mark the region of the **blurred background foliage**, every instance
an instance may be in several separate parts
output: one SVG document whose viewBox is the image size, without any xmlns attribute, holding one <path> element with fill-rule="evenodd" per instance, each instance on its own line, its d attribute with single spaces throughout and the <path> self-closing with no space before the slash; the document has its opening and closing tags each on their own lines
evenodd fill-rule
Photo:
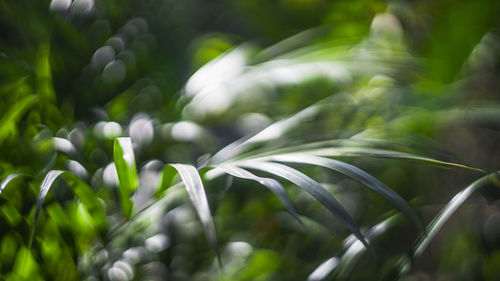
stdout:
<svg viewBox="0 0 500 281">
<path fill-rule="evenodd" d="M 282 181 L 304 225 L 288 214 L 277 196 L 254 183 L 226 176 L 209 178 L 202 168 L 235 157 L 223 147 L 241 138 L 253 140 L 243 152 L 248 155 L 329 140 L 334 148 L 358 147 L 396 150 L 472 166 L 492 173 L 500 167 L 500 16 L 499 0 L 434 1 L 218 0 L 150 0 L 138 1 L 82 0 L 0 1 L 0 175 L 4 179 L 13 174 L 23 174 L 0 188 L 0 280 L 377 280 L 388 279 L 399 258 L 410 249 L 421 230 L 401 218 L 373 240 L 373 252 L 358 258 L 348 256 L 350 231 L 307 194 Z M 498 187 L 490 185 L 474 196 L 453 216 L 402 280 L 500 280 L 500 216 Z M 442 169 L 408 160 L 343 156 L 336 157 L 370 173 L 406 199 L 427 225 L 455 194 L 483 175 L 479 172 L 458 168 Z M 223 268 L 218 268 L 216 258 L 204 236 L 204 231 L 185 193 L 175 189 L 158 202 L 154 194 L 165 163 L 191 163 L 200 168 L 218 234 Z M 292 165 L 322 184 L 338 200 L 365 231 L 395 214 L 393 206 L 355 181 L 321 168 Z M 122 213 L 113 153 L 114 139 L 129 136 L 133 142 L 139 187 L 130 198 L 137 210 L 146 210 L 129 222 Z M 30 241 L 41 182 L 49 170 L 66 169 L 89 184 L 105 211 L 105 226 L 97 227 L 98 211 L 83 203 L 79 182 L 57 180 L 44 201 L 32 246 Z M 265 130 L 270 124 L 280 124 L 272 130 Z"/>
</svg>

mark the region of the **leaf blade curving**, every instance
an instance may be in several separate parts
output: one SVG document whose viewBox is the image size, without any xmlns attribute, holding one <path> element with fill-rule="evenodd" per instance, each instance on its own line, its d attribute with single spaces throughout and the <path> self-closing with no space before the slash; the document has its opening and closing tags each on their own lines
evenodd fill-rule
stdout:
<svg viewBox="0 0 500 281">
<path fill-rule="evenodd" d="M 225 172 L 235 177 L 245 179 L 252 180 L 257 182 L 264 186 L 274 193 L 282 202 L 288 211 L 292 216 L 295 220 L 296 219 L 302 226 L 303 224 L 294 208 L 292 203 L 284 188 L 277 180 L 270 178 L 261 177 L 257 176 L 246 170 L 236 166 L 222 164 L 217 166 Z"/>
<path fill-rule="evenodd" d="M 33 241 L 40 212 L 46 196 L 56 180 L 60 177 L 64 178 L 85 207 L 93 214 L 91 219 L 97 231 L 103 232 L 106 221 L 106 216 L 103 207 L 99 201 L 97 196 L 87 184 L 75 175 L 69 172 L 60 170 L 52 170 L 47 173 L 40 186 L 40 189 L 36 204 L 36 207 L 31 229 L 29 241 L 29 247 L 30 249 Z"/>
<path fill-rule="evenodd" d="M 210 245 L 216 254 L 220 264 L 221 264 L 216 231 L 214 222 L 212 216 L 203 184 L 197 169 L 194 166 L 185 164 L 170 164 L 166 167 L 173 167 L 178 173 L 187 190 L 190 199 L 199 217 Z M 169 178 L 173 180 L 173 175 Z"/>
<path fill-rule="evenodd" d="M 368 248 L 368 244 L 354 220 L 338 201 L 318 183 L 306 175 L 297 170 L 282 164 L 276 163 L 256 161 L 245 161 L 238 164 L 240 166 L 257 170 L 273 174 L 277 176 L 285 179 L 293 183 L 316 198 L 320 203 L 328 209 L 330 213 L 336 217 Z"/>
<path fill-rule="evenodd" d="M 328 158 L 303 154 L 283 154 L 269 157 L 272 160 L 282 162 L 308 164 L 328 168 L 336 171 L 359 182 L 375 192 L 391 203 L 396 208 L 400 211 L 421 230 L 424 230 L 421 220 L 413 209 L 408 204 L 406 201 L 390 188 L 366 172 L 359 168 L 350 164 L 340 161 Z"/>
<path fill-rule="evenodd" d="M 132 143 L 130 137 L 124 137 L 115 139 L 114 146 L 114 163 L 118 177 L 119 185 L 120 201 L 123 215 L 128 219 L 130 218 L 133 207 L 133 203 L 130 197 L 132 192 L 138 188 L 138 179 L 135 160 Z"/>
</svg>

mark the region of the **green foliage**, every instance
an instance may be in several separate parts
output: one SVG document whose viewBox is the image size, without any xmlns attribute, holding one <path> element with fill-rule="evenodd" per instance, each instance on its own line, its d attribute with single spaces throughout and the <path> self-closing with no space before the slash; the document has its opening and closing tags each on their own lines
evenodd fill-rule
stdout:
<svg viewBox="0 0 500 281">
<path fill-rule="evenodd" d="M 133 205 L 132 201 L 130 200 L 131 192 L 135 191 L 138 186 L 138 182 L 135 159 L 132 144 L 130 138 L 117 138 L 114 143 L 114 162 L 119 182 L 120 200 L 122 211 L 125 217 L 129 218 L 131 214 Z"/>
<path fill-rule="evenodd" d="M 1 2 L 0 79 L 0 140 L 2 156 L 0 162 L 0 280 L 389 280 L 408 279 L 497 280 L 500 243 L 498 202 L 499 138 L 498 71 L 500 64 L 499 4 L 489 0 L 452 3 L 446 0 L 399 3 L 375 1 L 253 1 L 115 1 L 49 0 L 32 3 L 27 1 Z"/>
</svg>

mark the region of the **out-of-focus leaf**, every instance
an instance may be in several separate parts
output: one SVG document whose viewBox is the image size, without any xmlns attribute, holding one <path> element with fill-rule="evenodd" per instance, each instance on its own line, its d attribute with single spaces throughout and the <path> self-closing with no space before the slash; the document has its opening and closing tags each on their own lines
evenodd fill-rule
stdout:
<svg viewBox="0 0 500 281">
<path fill-rule="evenodd" d="M 253 253 L 244 269 L 241 273 L 241 277 L 236 280 L 268 280 L 272 279 L 271 276 L 275 273 L 283 259 L 284 258 L 276 253 L 276 252 L 269 250 L 258 249 L 253 251 Z"/>
<path fill-rule="evenodd" d="M 321 107 L 320 105 L 316 104 L 302 110 L 290 117 L 279 121 L 272 124 L 256 134 L 248 138 L 244 138 L 236 141 L 226 146 L 214 155 L 211 160 L 214 163 L 220 163 L 239 154 L 251 145 L 279 138 L 290 129 L 295 127 L 299 123 L 304 121 L 305 119 L 310 118 L 316 114 Z"/>
<path fill-rule="evenodd" d="M 55 100 L 56 96 L 52 81 L 52 76 L 50 60 L 50 45 L 47 43 L 43 43 L 39 46 L 35 68 L 38 87 L 38 94 L 43 102 L 51 102 Z"/>
<path fill-rule="evenodd" d="M 332 257 L 325 261 L 320 265 L 308 276 L 307 281 L 320 281 L 325 279 L 337 266 L 340 260 L 336 257 Z"/>
<path fill-rule="evenodd" d="M 337 280 L 345 280 L 352 271 L 352 270 L 367 249 L 361 242 L 351 235 L 344 240 L 345 249 L 346 249 L 341 257 L 333 257 L 320 264 L 308 277 L 307 281 L 316 281 L 325 280 L 332 272 L 336 272 Z M 368 241 L 372 241 L 384 233 L 384 232 L 395 224 L 399 216 L 397 214 L 386 219 L 374 226 L 365 234 Z"/>
<path fill-rule="evenodd" d="M 120 201 L 123 214 L 126 218 L 130 218 L 133 207 L 133 203 L 130 198 L 131 192 L 137 189 L 138 185 L 138 179 L 135 160 L 132 143 L 130 137 L 125 137 L 123 138 L 117 138 L 114 143 L 114 161 L 119 181 Z"/>
<path fill-rule="evenodd" d="M 466 59 L 473 51 L 474 46 L 478 43 L 483 35 L 490 30 L 494 29 L 497 23 L 500 7 L 499 2 L 494 0 L 478 0 L 474 1 L 466 1 L 459 5 L 447 5 L 445 1 L 437 5 L 446 5 L 434 10 L 437 14 L 433 16 L 435 22 L 433 24 L 432 33 L 429 37 L 430 41 L 426 43 L 425 61 L 428 65 L 427 69 L 431 70 L 430 74 L 433 80 L 446 83 L 452 82 L 463 68 L 464 63 Z M 465 30 L 469 36 L 462 36 Z"/>
<path fill-rule="evenodd" d="M 185 164 L 169 164 L 164 168 L 163 183 L 168 187 L 170 187 L 172 181 L 175 176 L 175 171 L 177 171 L 186 188 L 190 199 L 199 217 L 210 245 L 216 254 L 220 264 L 221 264 L 215 227 L 208 202 L 203 184 L 197 169 L 193 166 Z"/>
<path fill-rule="evenodd" d="M 29 243 L 29 247 L 31 248 L 38 220 L 39 214 L 43 204 L 45 198 L 48 192 L 52 186 L 54 182 L 64 171 L 58 170 L 52 170 L 54 171 L 49 171 L 45 177 L 41 185 L 36 205 L 36 208 L 30 236 Z"/>
<path fill-rule="evenodd" d="M 12 132 L 16 130 L 16 123 L 28 109 L 36 103 L 38 99 L 36 95 L 29 95 L 18 100 L 15 104 L 11 106 L 7 112 L 3 114 L 2 118 L 0 120 L 0 124 L 3 124 L 0 128 L 0 143 Z"/>
<path fill-rule="evenodd" d="M 23 177 L 23 175 L 19 174 L 9 174 L 0 184 L 0 194 L 12 181 L 21 177 Z"/>
<path fill-rule="evenodd" d="M 29 280 L 30 278 L 37 277 L 39 268 L 38 264 L 34 258 L 30 249 L 25 247 L 23 247 L 18 250 L 17 254 L 16 259 L 12 273 L 11 277 L 18 277 L 11 279 L 18 280 Z"/>
<path fill-rule="evenodd" d="M 239 166 L 245 167 L 270 173 L 283 178 L 293 183 L 313 196 L 347 227 L 366 247 L 368 244 L 361 233 L 359 228 L 351 216 L 335 198 L 323 188 L 320 184 L 301 172 L 292 168 L 281 164 L 275 163 L 255 161 L 238 162 Z"/>
<path fill-rule="evenodd" d="M 41 184 L 39 194 L 37 199 L 36 208 L 31 230 L 29 243 L 29 247 L 31 247 L 35 233 L 39 215 L 45 198 L 48 192 L 53 185 L 56 179 L 60 177 L 64 178 L 68 184 L 81 201 L 83 205 L 92 215 L 92 223 L 98 231 L 103 231 L 104 227 L 105 227 L 106 217 L 104 210 L 96 195 L 88 185 L 75 175 L 67 171 L 53 170 L 48 172 Z"/>
<path fill-rule="evenodd" d="M 240 168 L 236 166 L 226 165 L 222 164 L 217 166 L 219 168 L 223 170 L 228 174 L 239 178 L 253 180 L 261 184 L 266 187 L 276 195 L 282 202 L 292 216 L 302 225 L 303 225 L 298 215 L 295 210 L 291 201 L 285 190 L 280 183 L 276 180 L 271 178 L 259 177 L 244 169 Z"/>
<path fill-rule="evenodd" d="M 114 226 L 108 233 L 107 237 L 111 239 L 120 235 L 123 230 L 133 225 L 140 223 L 142 218 L 154 216 L 154 213 L 159 213 L 164 214 L 166 209 L 171 209 L 175 206 L 177 206 L 185 202 L 185 201 L 188 196 L 187 192 L 185 188 L 183 188 L 182 182 L 180 182 L 168 188 L 168 189 L 162 192 L 157 193 L 158 198 L 149 203 L 148 205 L 141 209 L 136 211 L 130 219 L 119 224 Z M 163 169 L 165 173 L 172 173 L 176 174 L 176 170 L 172 166 L 167 166 Z"/>
<path fill-rule="evenodd" d="M 339 263 L 336 269 L 337 273 L 337 280 L 347 280 L 348 276 L 352 271 L 359 260 L 366 251 L 366 249 L 358 239 L 351 244 L 349 246 L 340 259 Z M 368 241 L 372 241 L 384 233 L 396 223 L 398 219 L 399 215 L 393 215 L 372 227 L 366 234 Z"/>
<path fill-rule="evenodd" d="M 54 147 L 55 150 L 66 154 L 73 157 L 78 157 L 78 153 L 76 149 L 72 143 L 68 140 L 63 138 L 57 137 L 53 137 L 52 139 Z"/>
<path fill-rule="evenodd" d="M 495 174 L 489 174 L 475 181 L 453 197 L 439 213 L 430 223 L 427 227 L 427 235 L 421 235 L 415 243 L 412 251 L 409 256 L 404 256 L 397 262 L 396 275 L 399 276 L 406 273 L 410 270 L 413 261 L 421 255 L 430 243 L 448 220 L 457 210 L 474 192 L 490 183 L 493 183 L 498 180 Z"/>
<path fill-rule="evenodd" d="M 408 204 L 408 203 L 390 188 L 369 174 L 359 168 L 349 164 L 336 160 L 323 157 L 301 154 L 282 154 L 284 155 L 269 156 L 270 160 L 281 162 L 286 162 L 307 164 L 320 166 L 332 169 L 341 173 L 363 184 L 384 198 L 392 204 L 405 215 L 414 223 L 415 223 L 420 230 L 424 230 L 421 220 L 412 208 Z"/>
</svg>

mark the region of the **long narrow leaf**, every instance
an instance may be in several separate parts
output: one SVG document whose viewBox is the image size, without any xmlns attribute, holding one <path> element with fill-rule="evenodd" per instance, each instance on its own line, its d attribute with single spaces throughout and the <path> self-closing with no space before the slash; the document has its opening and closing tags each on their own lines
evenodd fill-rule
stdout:
<svg viewBox="0 0 500 281">
<path fill-rule="evenodd" d="M 49 171 L 45 177 L 41 185 L 39 193 L 37 200 L 35 213 L 31 230 L 29 242 L 29 248 L 31 248 L 38 220 L 39 214 L 45 198 L 48 192 L 52 186 L 54 182 L 64 171 L 58 170 L 52 170 L 54 171 Z"/>
<path fill-rule="evenodd" d="M 353 219 L 340 203 L 318 183 L 303 173 L 290 167 L 276 163 L 252 161 L 247 161 L 237 164 L 240 166 L 263 171 L 283 178 L 295 184 L 313 196 L 347 227 L 366 247 L 368 244 L 361 233 L 359 228 Z"/>
<path fill-rule="evenodd" d="M 308 277 L 306 281 L 319 281 L 323 280 L 338 266 L 339 262 L 339 258 L 335 257 L 333 257 L 328 259 L 319 265 Z"/>
<path fill-rule="evenodd" d="M 135 225 L 141 223 L 141 219 L 145 217 L 149 217 L 155 216 L 156 212 L 163 214 L 167 210 L 171 209 L 175 206 L 182 204 L 188 196 L 186 189 L 183 186 L 181 182 L 179 182 L 160 194 L 158 194 L 158 198 L 153 200 L 141 209 L 137 210 L 129 220 L 121 222 L 120 224 L 116 225 L 110 230 L 109 230 L 107 235 L 108 239 L 112 239 L 120 235 L 124 230 L 132 225 Z M 177 172 L 173 167 L 169 166 L 167 167 L 171 168 L 175 174 Z"/>
<path fill-rule="evenodd" d="M 341 257 L 336 256 L 329 259 L 324 262 L 315 269 L 308 278 L 307 281 L 319 281 L 324 280 L 335 271 L 338 280 L 346 280 L 354 267 L 366 251 L 366 247 L 364 247 L 362 243 L 353 236 L 349 236 L 344 240 L 345 250 Z M 384 233 L 388 229 L 393 226 L 400 215 L 393 215 L 372 227 L 366 234 L 366 238 L 370 241 L 372 241 Z"/>
<path fill-rule="evenodd" d="M 338 139 L 334 140 L 330 140 L 310 143 L 287 147 L 272 150 L 258 153 L 253 152 L 246 155 L 242 155 L 230 161 L 224 161 L 224 163 L 233 163 L 239 161 L 254 159 L 255 160 L 265 160 L 271 156 L 286 154 L 304 154 L 328 157 L 359 157 L 376 158 L 399 159 L 422 162 L 441 167 L 457 167 L 482 172 L 486 172 L 483 170 L 478 168 L 472 167 L 457 163 L 443 161 L 431 158 L 408 153 L 391 150 L 367 147 L 368 143 L 362 139 Z"/>
<path fill-rule="evenodd" d="M 416 224 L 419 229 L 424 230 L 423 224 L 418 216 L 412 208 L 408 204 L 406 201 L 390 188 L 366 172 L 355 166 L 337 160 L 321 157 L 303 154 L 286 154 L 282 155 L 279 155 L 268 157 L 272 160 L 280 162 L 286 162 L 307 164 L 325 167 L 339 172 L 361 183 L 380 195 L 392 204 L 405 215 L 414 223 Z"/>
<path fill-rule="evenodd" d="M 9 133 L 16 130 L 16 124 L 25 112 L 39 100 L 36 95 L 30 95 L 20 99 L 12 106 L 10 106 L 8 111 L 3 114 L 0 120 L 0 124 L 3 124 L 0 128 L 0 143 L 6 138 L 8 137 Z"/>
<path fill-rule="evenodd" d="M 164 181 L 166 185 L 170 186 L 171 182 L 175 175 L 175 170 L 177 171 L 187 190 L 190 200 L 195 208 L 201 222 L 210 245 L 217 255 L 220 265 L 220 256 L 217 241 L 217 237 L 215 227 L 208 202 L 203 184 L 197 169 L 193 166 L 184 164 L 170 164 L 165 167 L 164 174 Z"/>
<path fill-rule="evenodd" d="M 128 219 L 131 215 L 133 207 L 133 203 L 131 199 L 131 192 L 137 189 L 138 185 L 138 179 L 133 149 L 131 139 L 127 137 L 122 138 L 117 138 L 114 143 L 114 161 L 118 177 L 119 183 L 120 201 L 123 214 Z"/>
<path fill-rule="evenodd" d="M 463 168 L 477 171 L 484 172 L 484 170 L 460 164 L 450 162 L 442 161 L 431 158 L 419 156 L 413 154 L 388 150 L 380 149 L 369 148 L 359 147 L 332 147 L 328 148 L 323 148 L 304 151 L 299 151 L 302 153 L 319 156 L 334 157 L 338 156 L 349 157 L 367 157 L 378 158 L 399 159 L 412 160 L 421 162 L 425 162 L 430 164 L 447 167 L 447 166 Z"/>
<path fill-rule="evenodd" d="M 239 178 L 253 180 L 268 188 L 271 191 L 279 198 L 287 209 L 290 214 L 302 225 L 303 225 L 298 215 L 295 210 L 291 201 L 285 190 L 280 183 L 276 180 L 271 178 L 259 177 L 244 169 L 240 168 L 236 166 L 224 165 L 218 165 L 217 167 L 221 169 L 226 173 Z"/>
<path fill-rule="evenodd" d="M 341 280 L 346 280 L 354 268 L 357 263 L 365 252 L 366 252 L 366 248 L 358 240 L 349 245 L 349 246 L 340 259 L 338 266 L 335 270 L 337 275 L 336 279 Z M 369 242 L 373 241 L 384 233 L 390 228 L 394 226 L 398 220 L 399 215 L 394 215 L 373 226 L 366 234 L 366 236 Z"/>
<path fill-rule="evenodd" d="M 272 140 L 278 138 L 304 120 L 313 116 L 318 112 L 321 107 L 319 104 L 314 104 L 302 110 L 288 118 L 275 122 L 249 138 L 245 137 L 230 144 L 215 154 L 211 159 L 211 163 L 220 163 L 237 155 L 243 151 L 248 147 L 254 144 Z"/>
<path fill-rule="evenodd" d="M 9 174 L 0 184 L 0 193 L 14 180 L 18 178 L 23 177 L 23 175 L 19 174 Z"/>
<path fill-rule="evenodd" d="M 50 189 L 53 185 L 56 179 L 60 177 L 64 178 L 85 207 L 89 210 L 92 215 L 92 221 L 97 230 L 101 232 L 104 230 L 106 220 L 106 216 L 102 205 L 95 194 L 89 186 L 74 174 L 66 171 L 57 170 L 53 170 L 48 172 L 41 184 L 39 194 L 37 199 L 36 208 L 31 230 L 29 242 L 29 247 L 31 247 L 36 229 L 39 215 L 45 198 Z"/>
<path fill-rule="evenodd" d="M 453 197 L 439 213 L 430 223 L 427 227 L 427 235 L 423 235 L 416 241 L 410 256 L 404 256 L 397 262 L 397 275 L 405 274 L 411 267 L 412 261 L 420 256 L 448 220 L 467 199 L 476 191 L 489 183 L 493 183 L 499 180 L 495 178 L 495 174 L 490 174 L 475 181 Z"/>
</svg>

